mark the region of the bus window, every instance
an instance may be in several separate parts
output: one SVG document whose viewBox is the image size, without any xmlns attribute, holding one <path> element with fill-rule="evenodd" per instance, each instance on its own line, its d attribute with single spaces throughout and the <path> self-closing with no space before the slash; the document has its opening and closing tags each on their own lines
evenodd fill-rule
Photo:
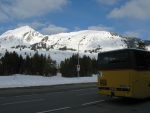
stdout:
<svg viewBox="0 0 150 113">
<path fill-rule="evenodd" d="M 150 71 L 150 53 L 147 53 L 145 58 L 146 60 L 146 65 L 147 69 L 149 69 Z"/>
<path fill-rule="evenodd" d="M 122 63 L 127 61 L 127 54 L 117 54 L 113 55 L 110 55 L 102 57 L 101 58 L 101 64 L 112 64 L 115 63 L 113 64 L 118 63 Z"/>
<path fill-rule="evenodd" d="M 104 54 L 106 53 L 102 54 L 103 53 L 99 54 L 98 59 L 98 64 L 100 69 L 113 69 L 118 68 L 116 69 L 121 68 L 127 68 L 129 65 L 130 60 L 129 59 L 129 54 L 126 52 L 119 52 L 115 53 L 110 53 Z"/>
<path fill-rule="evenodd" d="M 141 70 L 145 70 L 150 69 L 150 53 L 146 52 L 137 52 L 139 51 L 135 52 L 136 64 L 136 68 L 140 70 L 141 68 Z"/>
</svg>

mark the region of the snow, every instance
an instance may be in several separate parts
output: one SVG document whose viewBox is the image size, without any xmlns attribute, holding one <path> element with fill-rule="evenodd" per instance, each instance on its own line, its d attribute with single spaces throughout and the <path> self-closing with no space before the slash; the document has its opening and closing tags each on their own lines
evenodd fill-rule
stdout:
<svg viewBox="0 0 150 113">
<path fill-rule="evenodd" d="M 5 37 L 11 35 L 9 36 L 13 35 L 17 37 L 18 37 L 22 38 L 20 36 L 24 35 L 25 33 L 30 31 L 33 32 L 35 30 L 28 26 L 23 26 L 18 28 L 17 28 L 13 30 L 9 30 L 1 35 L 1 37 Z"/>
<path fill-rule="evenodd" d="M 125 48 L 126 46 L 125 42 L 124 41 L 123 42 L 121 37 L 112 35 L 111 33 L 106 31 L 86 30 L 79 31 L 67 33 L 63 33 L 52 35 L 43 35 L 28 26 L 23 26 L 16 29 L 7 31 L 0 36 L 0 53 L 1 57 L 5 54 L 6 50 L 10 52 L 16 51 L 19 55 L 22 55 L 24 59 L 26 56 L 25 54 L 30 55 L 28 56 L 35 54 L 36 51 L 31 50 L 31 46 L 34 44 L 39 44 L 38 47 L 42 42 L 42 44 L 46 44 L 46 47 L 50 47 L 50 48 L 47 52 L 47 50 L 43 48 L 37 50 L 39 54 L 42 54 L 47 56 L 50 55 L 53 60 L 56 60 L 58 65 L 67 58 L 70 58 L 73 54 L 77 54 L 78 50 L 78 44 L 79 46 L 79 52 L 81 57 L 84 55 L 90 56 L 92 58 L 97 58 L 97 53 L 102 52 L 100 51 L 105 51 Z M 26 47 L 23 49 L 17 48 L 16 47 L 21 45 Z M 60 50 L 60 48 L 64 48 L 65 46 L 68 50 Z M 91 52 L 91 51 L 96 51 L 92 53 Z M 80 44 L 78 43 L 81 42 Z"/>
<path fill-rule="evenodd" d="M 23 87 L 40 86 L 58 85 L 63 84 L 72 84 L 83 83 L 87 83 L 96 82 L 97 76 L 95 75 L 91 77 L 74 77 L 70 78 L 62 77 L 61 74 L 59 74 L 56 76 L 49 77 L 37 76 L 29 75 L 25 75 L 15 74 L 17 75 L 7 76 L 0 76 L 0 88 L 6 88 Z"/>
<path fill-rule="evenodd" d="M 23 26 L 16 29 L 12 30 L 10 30 L 4 33 L 0 36 L 0 41 L 2 49 L 3 48 L 8 48 L 6 49 L 17 46 L 18 45 L 24 45 L 29 46 L 33 44 L 38 43 L 42 40 L 44 36 L 38 32 L 35 31 L 35 30 L 28 26 Z"/>
<path fill-rule="evenodd" d="M 124 41 L 121 40 L 123 39 L 119 36 L 112 35 L 110 32 L 106 31 L 87 30 L 78 31 L 74 32 L 67 33 L 63 33 L 52 35 L 43 35 L 28 26 L 23 26 L 12 30 L 10 30 L 4 33 L 0 36 L 0 41 L 2 49 L 3 48 L 8 48 L 6 49 L 13 47 L 17 45 L 23 45 L 30 46 L 34 44 L 41 43 L 45 43 L 47 47 L 52 47 L 53 45 L 53 49 L 57 49 L 57 50 L 61 48 L 66 47 L 70 49 L 74 49 L 76 52 L 78 49 L 78 45 L 81 40 L 80 47 L 80 51 L 83 52 L 86 50 L 93 50 L 100 47 L 104 51 L 115 49 L 117 48 L 117 49 L 126 47 L 126 45 Z"/>
<path fill-rule="evenodd" d="M 48 45 L 51 45 L 58 44 L 54 46 L 54 49 L 58 49 L 65 46 L 68 48 L 72 48 L 73 49 L 78 50 L 78 45 L 81 40 L 80 47 L 80 51 L 83 52 L 86 50 L 91 50 L 95 49 L 99 47 L 102 48 L 103 51 L 113 50 L 117 48 L 117 49 L 121 49 L 126 47 L 126 45 L 124 41 L 122 41 L 122 38 L 118 36 L 113 36 L 110 32 L 104 31 L 88 30 L 84 30 L 82 31 L 66 33 L 62 33 L 54 35 L 50 35 L 48 39 L 45 43 Z"/>
<path fill-rule="evenodd" d="M 150 46 L 149 47 L 148 45 L 147 50 L 150 51 Z"/>
</svg>

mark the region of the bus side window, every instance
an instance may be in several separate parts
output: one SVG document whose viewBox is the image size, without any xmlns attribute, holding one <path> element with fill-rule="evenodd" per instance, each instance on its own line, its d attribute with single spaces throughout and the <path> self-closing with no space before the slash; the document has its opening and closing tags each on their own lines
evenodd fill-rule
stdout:
<svg viewBox="0 0 150 113">
<path fill-rule="evenodd" d="M 136 61 L 136 65 L 137 69 L 142 70 L 147 68 L 146 55 L 145 56 L 144 52 L 137 52 L 135 53 Z"/>
<path fill-rule="evenodd" d="M 147 68 L 150 69 L 150 53 L 147 53 L 146 58 L 146 60 Z"/>
</svg>

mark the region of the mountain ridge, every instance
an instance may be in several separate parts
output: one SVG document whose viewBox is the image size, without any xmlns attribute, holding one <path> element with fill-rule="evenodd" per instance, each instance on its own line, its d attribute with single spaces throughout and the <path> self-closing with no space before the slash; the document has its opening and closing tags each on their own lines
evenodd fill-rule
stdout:
<svg viewBox="0 0 150 113">
<path fill-rule="evenodd" d="M 0 36 L 0 51 L 2 55 L 4 54 L 6 50 L 9 51 L 15 51 L 19 54 L 21 55 L 26 53 L 29 54 L 33 53 L 38 52 L 41 54 L 52 55 L 55 60 L 59 60 L 54 58 L 60 56 L 64 57 L 59 59 L 61 59 L 60 61 L 65 59 L 73 54 L 77 54 L 79 48 L 80 55 L 81 54 L 85 54 L 91 56 L 97 56 L 97 53 L 110 50 L 121 49 L 129 47 L 129 45 L 135 45 L 139 42 L 137 41 L 143 41 L 140 39 L 133 39 L 125 37 L 123 37 L 115 33 L 110 32 L 106 31 L 86 30 L 79 31 L 75 32 L 66 33 L 62 33 L 50 35 L 44 35 L 36 31 L 29 26 L 21 26 L 23 27 L 15 28 L 17 29 L 7 31 L 1 35 Z"/>
</svg>

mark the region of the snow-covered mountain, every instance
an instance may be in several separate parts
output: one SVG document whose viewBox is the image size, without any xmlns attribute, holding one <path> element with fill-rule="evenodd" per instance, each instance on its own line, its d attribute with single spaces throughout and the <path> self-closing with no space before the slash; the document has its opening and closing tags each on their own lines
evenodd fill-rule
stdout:
<svg viewBox="0 0 150 113">
<path fill-rule="evenodd" d="M 102 51 L 110 50 L 115 49 L 122 48 L 126 47 L 126 45 L 124 41 L 123 41 L 121 37 L 117 36 L 114 35 L 109 32 L 105 31 L 99 31 L 89 30 L 86 30 L 82 31 L 67 33 L 63 33 L 55 35 L 48 36 L 48 40 L 43 41 L 48 45 L 53 47 L 53 49 L 57 49 L 61 50 L 65 49 L 68 50 L 72 50 L 77 51 L 78 49 L 78 44 L 79 46 L 80 51 L 85 52 L 94 52 L 96 53 Z"/>
<path fill-rule="evenodd" d="M 4 33 L 0 36 L 0 43 L 2 48 L 14 48 L 17 46 L 22 46 L 24 45 L 28 47 L 35 47 L 35 49 L 47 49 L 45 48 L 50 49 L 64 50 L 64 49 L 68 50 L 77 51 L 78 49 L 78 44 L 79 44 L 80 50 L 83 52 L 96 52 L 109 50 L 114 49 L 122 48 L 126 47 L 126 45 L 122 38 L 111 33 L 106 31 L 101 31 L 87 30 L 75 32 L 65 33 L 56 34 L 56 35 L 45 36 L 34 30 L 30 27 L 28 26 L 24 26 L 13 30 L 10 30 Z M 44 45 L 46 46 L 41 46 Z"/>
<path fill-rule="evenodd" d="M 10 30 L 4 33 L 0 36 L 0 41 L 1 47 L 7 48 L 11 47 L 11 48 L 16 46 L 21 45 L 31 46 L 33 44 L 38 43 L 42 40 L 44 36 L 38 32 L 35 31 L 35 30 L 28 26 L 24 26 L 13 30 Z"/>
<path fill-rule="evenodd" d="M 33 55 L 37 50 L 40 54 L 44 54 L 49 55 L 55 60 L 59 62 L 72 55 L 73 54 L 78 52 L 78 47 L 79 49 L 80 55 L 84 55 L 84 54 L 88 55 L 92 57 L 97 57 L 97 53 L 99 52 L 117 49 L 126 48 L 128 45 L 128 39 L 120 36 L 114 33 L 109 32 L 105 31 L 88 30 L 78 31 L 79 32 L 62 33 L 54 35 L 43 35 L 28 26 L 24 26 L 13 30 L 10 30 L 4 33 L 0 36 L 0 51 L 2 56 L 4 54 L 6 50 L 9 51 L 15 51 L 19 54 L 23 55 L 24 56 L 28 54 Z"/>
</svg>

